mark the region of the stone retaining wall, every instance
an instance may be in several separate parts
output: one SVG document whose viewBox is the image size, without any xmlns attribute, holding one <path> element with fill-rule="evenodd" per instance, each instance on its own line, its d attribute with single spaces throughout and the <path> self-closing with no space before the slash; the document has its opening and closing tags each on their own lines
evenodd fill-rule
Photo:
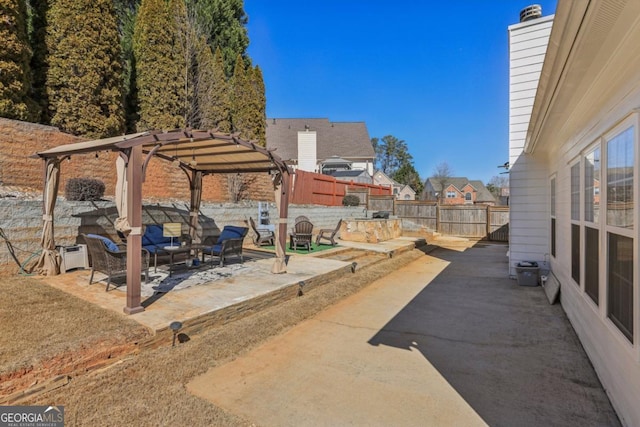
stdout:
<svg viewBox="0 0 640 427">
<path fill-rule="evenodd" d="M 75 202 L 59 199 L 56 204 L 54 218 L 55 240 L 57 245 L 69 245 L 80 242 L 79 233 L 93 233 L 111 236 L 114 240 L 118 240 L 113 223 L 118 216 L 113 201 L 85 202 Z M 0 199 L 0 227 L 11 244 L 18 259 L 22 264 L 39 252 L 42 226 L 42 200 Z M 201 235 L 217 235 L 225 224 L 248 226 L 249 216 L 257 220 L 258 210 L 257 202 L 244 202 L 239 204 L 225 203 L 202 203 L 199 223 Z M 335 227 L 339 219 L 363 216 L 363 209 L 356 207 L 333 207 L 301 205 L 289 205 L 289 222 L 293 225 L 293 220 L 300 215 L 305 215 L 313 222 L 315 229 Z M 143 204 L 143 223 L 183 222 L 183 232 L 188 232 L 188 203 L 174 202 L 154 203 L 148 202 Z M 0 244 L 0 274 L 10 275 L 19 272 L 17 264 L 10 255 L 7 246 L 3 240 Z M 277 212 L 275 204 L 271 203 L 269 207 L 271 222 L 275 223 Z M 250 235 L 245 242 L 251 243 Z"/>
</svg>

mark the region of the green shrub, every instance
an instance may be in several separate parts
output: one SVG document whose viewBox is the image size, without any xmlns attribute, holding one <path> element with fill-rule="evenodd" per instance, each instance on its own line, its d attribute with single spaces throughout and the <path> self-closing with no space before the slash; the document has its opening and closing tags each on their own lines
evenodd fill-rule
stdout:
<svg viewBox="0 0 640 427">
<path fill-rule="evenodd" d="M 104 194 L 105 186 L 101 180 L 89 178 L 72 178 L 67 181 L 65 188 L 65 195 L 67 200 L 76 201 L 94 201 L 101 200 Z"/>
<path fill-rule="evenodd" d="M 345 206 L 356 206 L 360 205 L 360 200 L 358 196 L 354 195 L 345 195 L 341 203 Z"/>
</svg>

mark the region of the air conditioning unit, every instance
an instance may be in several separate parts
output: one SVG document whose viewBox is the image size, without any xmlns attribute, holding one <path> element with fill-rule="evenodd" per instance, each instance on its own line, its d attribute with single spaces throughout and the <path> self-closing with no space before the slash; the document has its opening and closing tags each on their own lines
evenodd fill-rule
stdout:
<svg viewBox="0 0 640 427">
<path fill-rule="evenodd" d="M 65 273 L 70 270 L 80 268 L 87 269 L 89 266 L 88 259 L 87 246 L 84 244 L 77 244 L 79 245 L 65 246 L 61 246 L 59 249 L 62 259 L 61 269 L 61 273 Z"/>
</svg>

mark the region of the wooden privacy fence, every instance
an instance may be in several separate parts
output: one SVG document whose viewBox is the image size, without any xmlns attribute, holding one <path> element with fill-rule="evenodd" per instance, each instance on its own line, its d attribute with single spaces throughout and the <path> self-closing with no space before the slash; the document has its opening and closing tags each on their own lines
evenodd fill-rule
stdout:
<svg viewBox="0 0 640 427">
<path fill-rule="evenodd" d="M 343 197 L 351 190 L 357 193 L 364 192 L 370 197 L 376 195 L 391 195 L 391 187 L 363 183 L 359 182 L 338 180 L 332 176 L 297 170 L 293 177 L 293 183 L 291 187 L 290 199 L 290 203 L 295 204 L 314 204 L 330 206 L 341 206 Z"/>
<path fill-rule="evenodd" d="M 418 201 L 395 201 L 395 215 L 401 218 L 409 220 L 419 225 L 446 235 L 474 238 L 480 238 L 495 241 L 508 241 L 509 208 L 483 205 L 457 205 L 447 206 L 438 205 L 434 202 Z"/>
<path fill-rule="evenodd" d="M 445 235 L 501 241 L 508 242 L 509 228 L 509 207 L 481 205 L 439 205 L 431 201 L 414 201 L 396 200 L 390 187 L 350 181 L 338 180 L 332 176 L 297 170 L 293 178 L 290 196 L 290 204 L 313 204 L 329 206 L 341 206 L 343 197 L 347 194 L 357 195 L 370 214 L 376 211 L 387 211 L 400 218 L 408 220 L 418 225 Z"/>
</svg>

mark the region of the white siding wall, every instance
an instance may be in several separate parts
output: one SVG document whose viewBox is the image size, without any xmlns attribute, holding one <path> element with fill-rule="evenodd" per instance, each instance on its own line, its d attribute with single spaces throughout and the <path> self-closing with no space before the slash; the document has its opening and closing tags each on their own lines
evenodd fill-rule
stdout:
<svg viewBox="0 0 640 427">
<path fill-rule="evenodd" d="M 315 131 L 298 131 L 298 169 L 310 172 L 317 172 L 317 136 Z"/>
<path fill-rule="evenodd" d="M 640 390 L 640 333 L 637 326 L 634 327 L 634 345 L 627 340 L 607 317 L 606 298 L 606 241 L 603 241 L 605 234 L 601 232 L 600 293 L 600 303 L 597 307 L 584 290 L 584 285 L 580 286 L 575 283 L 571 275 L 570 167 L 582 155 L 593 148 L 601 136 L 613 128 L 640 105 L 640 71 L 634 83 L 635 89 L 617 94 L 615 102 L 603 105 L 601 112 L 591 119 L 585 126 L 589 131 L 575 135 L 572 139 L 563 141 L 549 157 L 548 163 L 552 173 L 557 173 L 556 205 L 557 227 L 557 257 L 551 259 L 551 268 L 561 284 L 561 304 L 567 315 L 624 425 L 633 426 L 640 426 L 640 408 L 637 402 Z M 633 290 L 635 301 L 635 325 L 638 325 L 638 296 L 640 292 L 636 273 Z M 640 228 L 636 222 L 634 233 L 634 251 L 638 254 L 640 241 Z M 640 150 L 637 140 L 634 150 Z M 603 168 L 601 177 L 607 172 Z M 636 176 L 636 187 L 639 181 Z M 601 146 L 604 151 L 606 144 Z M 604 199 L 602 207 L 604 213 Z"/>
<path fill-rule="evenodd" d="M 515 265 L 522 261 L 543 261 L 549 250 L 549 210 L 548 206 L 549 170 L 545 162 L 523 155 L 523 149 L 537 87 L 553 22 L 553 15 L 509 26 L 510 77 L 509 96 L 509 151 L 510 173 L 510 275 L 515 275 Z"/>
<path fill-rule="evenodd" d="M 366 162 L 353 162 L 352 165 L 352 169 L 360 169 L 365 170 L 370 174 L 368 175 L 373 175 L 374 170 L 373 169 L 373 163 L 368 161 L 364 161 Z"/>
</svg>

